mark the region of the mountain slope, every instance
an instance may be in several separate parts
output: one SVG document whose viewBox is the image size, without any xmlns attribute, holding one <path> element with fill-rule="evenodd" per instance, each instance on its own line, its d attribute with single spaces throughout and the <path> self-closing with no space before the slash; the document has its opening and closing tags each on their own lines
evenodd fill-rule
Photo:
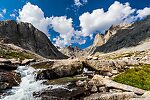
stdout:
<svg viewBox="0 0 150 100">
<path fill-rule="evenodd" d="M 115 51 L 123 48 L 127 48 L 136 46 L 142 44 L 142 43 L 150 41 L 150 16 L 147 17 L 147 18 L 141 21 L 133 23 L 133 24 L 123 27 L 118 28 L 116 29 L 112 27 L 106 32 L 109 32 L 113 30 L 115 30 L 115 34 L 114 32 L 113 34 L 104 45 L 96 47 L 95 49 L 91 51 L 91 53 L 102 52 L 106 53 Z"/>
<path fill-rule="evenodd" d="M 21 22 L 17 23 L 17 22 L 12 20 L 8 20 L 6 21 L 0 21 L 0 42 L 3 43 L 9 44 L 13 44 L 27 50 L 29 50 L 42 56 L 46 58 L 55 59 L 61 59 L 66 58 L 68 57 L 64 55 L 58 51 L 56 47 L 52 44 L 46 35 L 37 29 L 32 25 L 28 23 L 25 23 Z"/>
</svg>

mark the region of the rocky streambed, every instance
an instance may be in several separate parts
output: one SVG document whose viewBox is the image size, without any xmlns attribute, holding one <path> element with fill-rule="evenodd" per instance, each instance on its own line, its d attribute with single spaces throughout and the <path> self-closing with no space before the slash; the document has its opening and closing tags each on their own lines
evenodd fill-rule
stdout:
<svg viewBox="0 0 150 100">
<path fill-rule="evenodd" d="M 4 60 L 0 62 L 5 64 L 5 67 L 0 67 L 1 71 L 0 74 L 0 82 L 1 100 L 137 100 L 137 98 L 141 100 L 149 100 L 150 96 L 149 92 L 145 90 L 115 82 L 112 80 L 113 76 L 114 76 L 121 73 L 128 65 L 133 64 L 133 65 L 140 64 L 135 62 L 131 61 L 127 63 L 124 61 L 104 61 L 98 60 L 94 58 L 95 59 L 85 60 L 78 59 L 56 60 L 49 60 L 41 62 L 37 62 L 30 64 L 31 60 L 21 65 L 13 65 L 11 61 Z"/>
</svg>

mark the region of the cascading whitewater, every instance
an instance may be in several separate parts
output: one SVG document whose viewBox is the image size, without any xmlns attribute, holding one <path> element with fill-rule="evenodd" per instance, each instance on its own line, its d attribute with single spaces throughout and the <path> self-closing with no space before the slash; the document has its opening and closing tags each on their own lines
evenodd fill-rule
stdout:
<svg viewBox="0 0 150 100">
<path fill-rule="evenodd" d="M 42 84 L 43 81 L 37 81 L 35 80 L 36 70 L 33 68 L 29 66 L 19 66 L 17 70 L 16 71 L 21 74 L 21 82 L 19 86 L 18 87 L 14 87 L 9 91 L 8 91 L 6 96 L 1 99 L 2 100 L 40 100 L 40 98 L 34 98 L 33 96 L 33 92 L 39 91 L 43 89 L 47 88 L 47 86 Z"/>
</svg>

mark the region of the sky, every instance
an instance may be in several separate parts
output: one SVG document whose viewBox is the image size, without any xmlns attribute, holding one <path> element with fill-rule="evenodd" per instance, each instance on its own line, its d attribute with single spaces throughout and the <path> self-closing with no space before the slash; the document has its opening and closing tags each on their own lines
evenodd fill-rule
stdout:
<svg viewBox="0 0 150 100">
<path fill-rule="evenodd" d="M 71 45 L 73 46 L 77 46 L 82 49 L 92 45 L 95 35 L 98 33 L 104 34 L 106 30 L 107 30 L 113 25 L 131 23 L 146 18 L 146 16 L 150 15 L 150 0 L 117 0 L 119 1 L 111 0 L 0 0 L 0 20 L 15 20 L 18 22 L 26 22 L 30 23 L 35 27 L 46 34 L 50 40 L 55 46 L 64 47 Z"/>
</svg>

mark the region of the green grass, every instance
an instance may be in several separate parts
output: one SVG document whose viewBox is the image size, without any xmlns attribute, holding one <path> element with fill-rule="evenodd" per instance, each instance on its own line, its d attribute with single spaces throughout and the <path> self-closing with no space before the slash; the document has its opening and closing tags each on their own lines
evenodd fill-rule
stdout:
<svg viewBox="0 0 150 100">
<path fill-rule="evenodd" d="M 146 90 L 150 90 L 150 65 L 146 64 L 148 65 L 142 65 L 136 68 L 129 69 L 127 70 L 123 73 L 119 75 L 114 78 L 114 81 L 125 84 L 139 88 Z"/>
<path fill-rule="evenodd" d="M 24 52 L 18 52 L 10 50 L 5 50 L 1 49 L 0 52 L 0 56 L 6 58 L 10 59 L 13 58 L 17 58 L 15 59 L 20 58 L 21 60 L 25 59 L 28 59 L 33 58 L 32 55 L 29 54 Z"/>
</svg>

